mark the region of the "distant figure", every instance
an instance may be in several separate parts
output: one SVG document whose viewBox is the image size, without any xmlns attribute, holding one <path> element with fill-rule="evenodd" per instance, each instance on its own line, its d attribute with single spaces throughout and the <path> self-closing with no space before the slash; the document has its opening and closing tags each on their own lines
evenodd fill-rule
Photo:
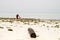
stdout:
<svg viewBox="0 0 60 40">
<path fill-rule="evenodd" d="M 16 17 L 16 19 L 19 19 L 19 14 L 17 14 Z"/>
<path fill-rule="evenodd" d="M 16 16 L 16 20 L 18 20 L 20 17 L 18 13 Z"/>
</svg>

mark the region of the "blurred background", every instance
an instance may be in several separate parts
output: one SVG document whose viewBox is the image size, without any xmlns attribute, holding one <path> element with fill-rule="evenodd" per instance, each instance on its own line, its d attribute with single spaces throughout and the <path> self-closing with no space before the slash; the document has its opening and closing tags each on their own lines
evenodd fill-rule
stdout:
<svg viewBox="0 0 60 40">
<path fill-rule="evenodd" d="M 15 17 L 16 14 L 19 14 L 21 17 L 26 18 L 38 18 L 51 19 L 60 19 L 60 0 L 0 0 L 0 17 Z"/>
</svg>

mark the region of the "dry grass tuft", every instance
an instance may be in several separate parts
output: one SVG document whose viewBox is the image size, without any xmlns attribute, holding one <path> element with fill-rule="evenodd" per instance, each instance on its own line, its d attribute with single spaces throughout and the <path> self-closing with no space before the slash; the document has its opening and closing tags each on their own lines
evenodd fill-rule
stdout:
<svg viewBox="0 0 60 40">
<path fill-rule="evenodd" d="M 2 29 L 4 28 L 0 26 L 1 30 Z"/>
<path fill-rule="evenodd" d="M 56 25 L 55 28 L 59 28 L 59 25 Z"/>
</svg>

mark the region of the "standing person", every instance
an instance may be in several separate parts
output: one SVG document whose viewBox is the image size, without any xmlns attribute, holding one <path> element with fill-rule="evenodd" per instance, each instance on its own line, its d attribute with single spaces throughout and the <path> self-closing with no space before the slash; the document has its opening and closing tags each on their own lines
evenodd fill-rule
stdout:
<svg viewBox="0 0 60 40">
<path fill-rule="evenodd" d="M 19 18 L 19 14 L 17 14 L 16 17 L 17 20 Z"/>
<path fill-rule="evenodd" d="M 18 22 L 19 18 L 22 18 L 18 15 L 20 14 L 16 14 L 16 19 Z"/>
</svg>

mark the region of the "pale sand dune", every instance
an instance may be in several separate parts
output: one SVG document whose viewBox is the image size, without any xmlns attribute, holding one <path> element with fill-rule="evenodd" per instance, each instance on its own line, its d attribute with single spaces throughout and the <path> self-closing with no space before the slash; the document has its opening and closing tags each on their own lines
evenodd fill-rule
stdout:
<svg viewBox="0 0 60 40">
<path fill-rule="evenodd" d="M 60 40 L 60 20 L 56 20 L 44 19 L 39 19 L 41 20 L 37 19 L 19 19 L 18 21 L 10 19 L 6 19 L 2 18 L 4 19 L 3 22 L 1 18 L 0 21 L 0 40 Z M 30 38 L 30 36 L 28 32 L 28 28 L 33 28 L 35 32 L 38 37 L 34 38 Z M 8 30 L 8 29 L 12 29 L 13 30 Z"/>
</svg>

